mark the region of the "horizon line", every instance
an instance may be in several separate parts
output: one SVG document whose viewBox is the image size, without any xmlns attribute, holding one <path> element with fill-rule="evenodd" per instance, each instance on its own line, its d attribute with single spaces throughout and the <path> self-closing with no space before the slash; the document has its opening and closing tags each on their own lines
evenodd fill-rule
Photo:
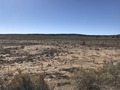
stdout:
<svg viewBox="0 0 120 90">
<path fill-rule="evenodd" d="M 87 34 L 73 33 L 0 33 L 0 35 L 79 35 L 92 36 L 109 36 L 120 35 L 120 34 Z"/>
</svg>

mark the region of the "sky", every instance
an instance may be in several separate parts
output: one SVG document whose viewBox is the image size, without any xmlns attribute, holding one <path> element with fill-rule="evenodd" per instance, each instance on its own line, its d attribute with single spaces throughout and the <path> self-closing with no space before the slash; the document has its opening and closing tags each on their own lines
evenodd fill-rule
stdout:
<svg viewBox="0 0 120 90">
<path fill-rule="evenodd" d="M 67 34 L 80 34 L 99 35 L 107 35 L 120 34 L 120 0 L 0 0 L 0 33 L 3 34 L 15 34 L 19 33 L 24 34 L 34 33 L 47 34 L 62 34 L 60 33 Z"/>
</svg>

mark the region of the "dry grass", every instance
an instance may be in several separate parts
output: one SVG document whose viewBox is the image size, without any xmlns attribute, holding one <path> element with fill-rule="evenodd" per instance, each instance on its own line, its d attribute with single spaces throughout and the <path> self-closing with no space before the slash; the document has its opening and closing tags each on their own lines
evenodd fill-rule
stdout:
<svg viewBox="0 0 120 90">
<path fill-rule="evenodd" d="M 89 69 L 85 69 L 81 68 L 81 70 L 75 74 L 75 78 L 74 79 L 77 85 L 77 90 L 108 90 L 112 88 L 112 87 L 116 89 L 113 90 L 120 90 L 120 63 L 115 64 L 111 61 L 109 62 L 105 62 L 102 68 L 97 69 L 99 70 Z M 108 89 L 105 89 L 106 88 Z"/>
<path fill-rule="evenodd" d="M 120 40 L 119 38 L 115 38 L 102 36 L 97 37 L 85 36 L 69 35 L 69 37 L 65 35 L 54 35 L 56 36 L 42 35 L 12 35 L 8 36 L 0 35 L 1 38 L 0 43 L 1 44 L 0 49 L 0 90 L 48 90 L 48 84 L 50 88 L 50 90 L 85 90 L 83 89 L 90 90 L 104 90 L 111 90 L 111 88 L 111 87 L 115 87 L 112 90 L 116 90 L 116 89 L 120 90 L 119 87 L 119 64 L 115 64 L 112 62 L 105 62 L 103 68 L 97 69 L 97 67 L 101 67 L 103 64 L 103 60 L 109 61 L 110 57 L 111 59 L 112 57 L 114 62 L 118 62 L 120 59 Z M 42 76 L 41 74 L 36 75 L 36 73 L 44 72 L 45 70 L 46 76 L 47 74 L 46 79 L 43 74 Z M 15 75 L 15 74 L 18 69 L 19 68 L 24 71 L 23 72 L 19 72 L 19 74 Z M 71 79 L 73 74 L 76 74 L 74 79 L 76 83 L 72 82 Z M 93 69 L 86 69 L 82 68 L 79 70 L 80 65 L 86 68 L 96 68 L 95 70 Z M 77 82 L 77 89 L 72 89 L 75 87 Z M 24 72 L 29 72 L 27 73 L 22 73 Z M 45 82 L 48 81 L 50 82 Z"/>
<path fill-rule="evenodd" d="M 49 88 L 47 84 L 44 80 L 44 78 L 45 78 L 43 74 L 40 74 L 36 76 L 37 75 L 31 75 L 28 73 L 19 73 L 19 74 L 14 76 L 12 80 L 7 83 L 7 85 L 3 86 L 5 87 L 1 86 L 0 90 L 49 90 Z"/>
</svg>

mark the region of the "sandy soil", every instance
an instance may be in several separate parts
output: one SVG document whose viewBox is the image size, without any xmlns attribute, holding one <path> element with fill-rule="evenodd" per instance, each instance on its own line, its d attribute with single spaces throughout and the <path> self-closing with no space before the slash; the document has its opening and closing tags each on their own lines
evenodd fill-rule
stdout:
<svg viewBox="0 0 120 90">
<path fill-rule="evenodd" d="M 71 82 L 70 76 L 74 73 L 79 69 L 79 67 L 89 68 L 93 68 L 95 69 L 102 66 L 105 61 L 113 60 L 115 62 L 120 62 L 120 46 L 119 48 L 120 43 L 120 39 L 107 39 L 109 40 L 104 39 L 92 40 L 91 38 L 91 41 L 86 39 L 78 40 L 53 39 L 45 40 L 44 39 L 38 40 L 2 40 L 4 39 L 0 40 L 0 77 L 3 78 L 7 81 L 11 79 L 15 74 L 17 74 L 19 69 L 23 71 L 24 72 L 34 73 L 38 73 L 45 72 L 46 76 L 46 80 L 50 85 L 54 87 L 54 90 L 73 90 L 74 86 Z M 117 46 L 113 46 L 115 45 L 119 45 Z"/>
</svg>

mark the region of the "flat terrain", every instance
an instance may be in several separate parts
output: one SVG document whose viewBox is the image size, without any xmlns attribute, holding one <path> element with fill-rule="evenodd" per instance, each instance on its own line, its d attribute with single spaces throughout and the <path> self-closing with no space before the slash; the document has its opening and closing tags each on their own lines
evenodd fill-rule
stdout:
<svg viewBox="0 0 120 90">
<path fill-rule="evenodd" d="M 80 67 L 98 69 L 96 68 L 102 67 L 104 62 L 112 60 L 115 63 L 120 62 L 120 35 L 106 36 L 97 36 L 77 35 L 65 35 L 67 34 L 61 35 L 42 35 L 36 34 L 32 35 L 19 35 L 15 34 L 17 35 L 0 35 L 0 78 L 2 78 L 7 81 L 8 81 L 16 74 L 17 74 L 19 69 L 24 72 L 28 72 L 32 74 L 35 74 L 43 72 L 47 75 L 45 79 L 53 88 L 54 86 L 54 90 L 74 90 L 73 83 L 71 83 L 71 78 L 70 78 L 73 73 L 75 74 L 76 72 Z"/>
</svg>

